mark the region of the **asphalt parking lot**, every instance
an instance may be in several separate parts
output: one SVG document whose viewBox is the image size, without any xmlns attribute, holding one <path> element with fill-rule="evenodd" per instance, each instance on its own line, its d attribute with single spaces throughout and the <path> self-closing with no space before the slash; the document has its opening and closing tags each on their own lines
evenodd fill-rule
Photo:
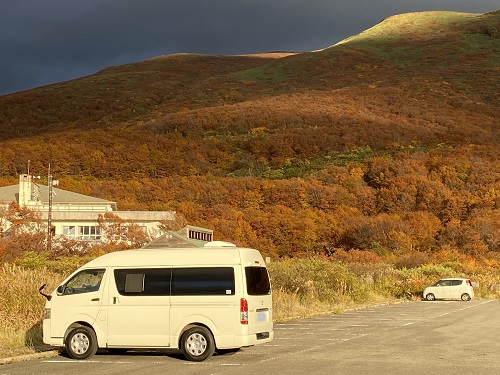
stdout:
<svg viewBox="0 0 500 375">
<path fill-rule="evenodd" d="M 53 357 L 0 366 L 0 375 L 51 375 L 96 373 L 101 374 L 140 374 L 157 375 L 172 371 L 176 374 L 232 374 L 236 372 L 240 375 L 260 373 L 299 374 L 398 374 L 448 374 L 452 375 L 469 374 L 496 375 L 500 373 L 500 362 L 497 357 L 500 352 L 500 301 L 474 300 L 469 302 L 453 301 L 426 302 L 422 301 L 367 308 L 342 314 L 322 316 L 275 325 L 275 340 L 268 344 L 243 349 L 236 353 L 228 355 L 216 355 L 204 362 L 196 363 L 185 361 L 182 356 L 171 352 L 160 351 L 130 352 L 124 355 L 109 355 L 104 351 L 86 361 L 75 361 L 60 355 Z"/>
</svg>

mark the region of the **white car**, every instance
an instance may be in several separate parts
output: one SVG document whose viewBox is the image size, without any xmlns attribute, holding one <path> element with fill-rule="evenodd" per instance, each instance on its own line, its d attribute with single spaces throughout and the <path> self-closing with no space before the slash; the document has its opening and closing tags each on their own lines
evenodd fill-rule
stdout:
<svg viewBox="0 0 500 375">
<path fill-rule="evenodd" d="M 474 297 L 474 293 L 472 285 L 470 280 L 465 278 L 446 278 L 440 280 L 433 285 L 425 288 L 423 292 L 423 298 L 429 301 L 433 301 L 437 299 L 460 299 L 464 301 L 468 301 Z"/>
</svg>

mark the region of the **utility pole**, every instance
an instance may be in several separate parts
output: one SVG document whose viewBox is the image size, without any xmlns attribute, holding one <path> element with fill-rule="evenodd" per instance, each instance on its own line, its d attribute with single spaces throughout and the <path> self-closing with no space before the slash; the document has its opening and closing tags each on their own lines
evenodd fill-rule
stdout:
<svg viewBox="0 0 500 375">
<path fill-rule="evenodd" d="M 48 218 L 47 247 L 47 252 L 49 253 L 51 252 L 52 244 L 52 198 L 53 190 L 52 192 L 53 184 L 50 165 L 49 163 L 48 172 Z"/>
<path fill-rule="evenodd" d="M 47 251 L 50 252 L 52 248 L 52 212 L 53 200 L 53 196 L 57 194 L 53 191 L 53 186 L 57 186 L 60 182 L 57 180 L 53 180 L 53 177 L 51 173 L 51 168 L 49 163 L 48 172 L 48 221 L 47 226 L 48 224 L 47 241 Z"/>
</svg>

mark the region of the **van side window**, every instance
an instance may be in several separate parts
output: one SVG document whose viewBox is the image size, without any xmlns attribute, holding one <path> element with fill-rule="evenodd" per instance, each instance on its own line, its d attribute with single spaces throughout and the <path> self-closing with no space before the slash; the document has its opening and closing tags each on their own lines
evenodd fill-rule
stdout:
<svg viewBox="0 0 500 375">
<path fill-rule="evenodd" d="M 235 295 L 235 282 L 234 271 L 232 267 L 197 267 L 195 268 L 172 268 L 172 295 L 178 296 L 189 295 Z"/>
<path fill-rule="evenodd" d="M 267 295 L 271 294 L 271 288 L 268 273 L 266 267 L 246 267 L 245 270 L 246 279 L 247 287 L 247 291 L 248 295 Z"/>
<path fill-rule="evenodd" d="M 114 270 L 115 283 L 118 291 L 121 295 L 130 296 L 166 296 L 170 295 L 170 288 L 171 268 L 162 268 L 160 269 L 118 269 Z"/>
<path fill-rule="evenodd" d="M 104 274 L 106 269 L 93 269 L 91 270 L 84 270 L 78 273 L 66 283 L 62 289 L 62 295 L 66 295 L 86 293 L 98 291 Z"/>
</svg>

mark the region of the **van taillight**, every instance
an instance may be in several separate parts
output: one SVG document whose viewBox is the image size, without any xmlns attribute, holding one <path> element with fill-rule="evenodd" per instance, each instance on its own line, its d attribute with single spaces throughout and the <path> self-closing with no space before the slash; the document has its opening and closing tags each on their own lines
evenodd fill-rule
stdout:
<svg viewBox="0 0 500 375">
<path fill-rule="evenodd" d="M 241 298 L 240 301 L 240 323 L 243 324 L 248 324 L 248 303 L 246 299 L 245 298 Z"/>
</svg>

